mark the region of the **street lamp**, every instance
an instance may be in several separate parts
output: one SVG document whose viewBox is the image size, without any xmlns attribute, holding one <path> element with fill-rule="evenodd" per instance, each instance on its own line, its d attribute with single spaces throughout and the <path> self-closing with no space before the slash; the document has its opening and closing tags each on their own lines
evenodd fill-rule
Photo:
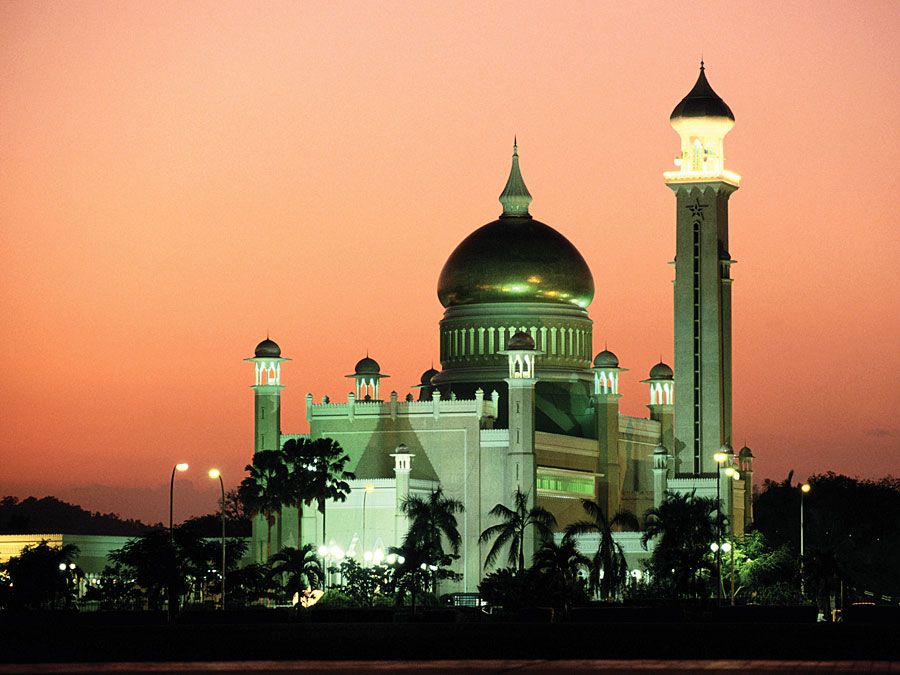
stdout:
<svg viewBox="0 0 900 675">
<path fill-rule="evenodd" d="M 805 584 L 803 575 L 804 571 L 804 498 L 806 493 L 810 492 L 811 488 L 810 484 L 805 483 L 800 486 L 800 563 L 801 585 L 801 602 L 805 595 Z"/>
<path fill-rule="evenodd" d="M 722 595 L 721 570 L 721 556 L 719 543 L 722 538 L 721 490 L 721 467 L 728 458 L 728 454 L 723 451 L 727 446 L 723 446 L 723 449 L 713 455 L 713 459 L 717 463 L 716 482 L 716 510 L 717 520 L 716 524 L 717 530 L 717 540 L 713 549 L 712 549 L 716 555 L 717 579 L 717 600 L 719 605 L 721 605 Z"/>
<path fill-rule="evenodd" d="M 169 529 L 170 541 L 173 536 L 173 505 L 174 481 L 176 472 L 184 472 L 188 470 L 189 466 L 188 464 L 183 462 L 175 465 L 172 470 L 170 485 L 170 508 Z"/>
<path fill-rule="evenodd" d="M 362 547 L 363 551 L 366 551 L 366 505 L 367 495 L 375 490 L 374 484 L 366 484 L 364 488 L 362 508 Z"/>
<path fill-rule="evenodd" d="M 731 572 L 730 583 L 730 602 L 731 606 L 735 606 L 735 554 L 734 547 L 731 542 L 726 541 L 722 545 L 721 550 L 726 553 L 730 553 Z"/>
<path fill-rule="evenodd" d="M 225 586 L 226 564 L 226 520 L 225 499 L 224 482 L 220 471 L 215 468 L 211 468 L 208 473 L 209 477 L 214 480 L 217 478 L 220 484 L 221 496 L 221 593 L 221 607 L 224 612 L 225 609 Z"/>
</svg>

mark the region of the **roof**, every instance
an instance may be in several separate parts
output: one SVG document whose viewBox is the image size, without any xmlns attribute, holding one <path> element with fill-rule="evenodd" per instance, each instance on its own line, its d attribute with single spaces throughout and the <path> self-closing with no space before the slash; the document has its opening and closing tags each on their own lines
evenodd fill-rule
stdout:
<svg viewBox="0 0 900 675">
<path fill-rule="evenodd" d="M 699 76 L 693 88 L 679 103 L 674 109 L 670 116 L 670 120 L 681 118 L 724 117 L 733 121 L 735 118 L 730 108 L 712 88 L 706 77 L 704 64 L 701 60 Z"/>
</svg>

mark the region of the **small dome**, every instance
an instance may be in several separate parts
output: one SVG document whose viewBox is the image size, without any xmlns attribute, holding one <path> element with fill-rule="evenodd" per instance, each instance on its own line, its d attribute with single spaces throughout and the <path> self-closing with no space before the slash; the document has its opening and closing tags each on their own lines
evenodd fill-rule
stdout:
<svg viewBox="0 0 900 675">
<path fill-rule="evenodd" d="M 730 108 L 712 88 L 706 78 L 704 65 L 701 60 L 700 74 L 693 88 L 679 103 L 674 109 L 670 116 L 670 121 L 682 118 L 693 118 L 716 117 L 729 119 L 733 122 L 735 118 Z"/>
<path fill-rule="evenodd" d="M 729 456 L 733 456 L 734 452 L 733 447 L 727 442 L 721 446 L 720 451 L 721 452 Z"/>
<path fill-rule="evenodd" d="M 617 368 L 619 365 L 618 357 L 614 353 L 607 349 L 605 349 L 597 354 L 594 359 L 594 366 L 600 368 L 600 367 Z"/>
<path fill-rule="evenodd" d="M 671 367 L 663 362 L 660 362 L 651 368 L 649 375 L 649 379 L 673 379 L 673 371 Z"/>
<path fill-rule="evenodd" d="M 433 368 L 431 368 L 422 373 L 420 380 L 420 386 L 431 386 L 431 381 L 434 376 L 439 374 L 439 371 Z"/>
<path fill-rule="evenodd" d="M 753 458 L 753 454 L 750 448 L 745 445 L 739 452 L 739 456 L 742 458 Z"/>
<path fill-rule="evenodd" d="M 668 451 L 666 447 L 661 444 L 657 446 L 656 447 L 654 451 L 654 455 L 668 455 Z"/>
<path fill-rule="evenodd" d="M 271 358 L 269 357 L 277 358 L 281 356 L 281 350 L 278 344 L 267 337 L 267 338 L 258 344 L 255 349 L 255 357 L 258 358 Z"/>
<path fill-rule="evenodd" d="M 380 374 L 380 365 L 373 359 L 368 356 L 366 356 L 357 363 L 355 367 L 355 374 L 359 375 L 364 374 Z"/>
<path fill-rule="evenodd" d="M 529 334 L 520 331 L 514 334 L 507 344 L 507 350 L 535 350 L 535 343 L 533 339 Z"/>
</svg>

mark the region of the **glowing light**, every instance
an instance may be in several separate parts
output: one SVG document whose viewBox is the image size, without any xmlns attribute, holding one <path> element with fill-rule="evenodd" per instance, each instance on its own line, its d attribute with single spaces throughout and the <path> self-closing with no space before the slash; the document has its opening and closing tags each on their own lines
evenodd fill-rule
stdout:
<svg viewBox="0 0 900 675">
<path fill-rule="evenodd" d="M 208 476 L 212 479 L 216 479 L 220 477 L 221 475 L 220 471 L 217 469 L 213 468 L 208 471 Z"/>
<path fill-rule="evenodd" d="M 804 483 L 800 488 L 803 493 L 807 493 L 811 491 L 811 487 L 808 483 Z"/>
<path fill-rule="evenodd" d="M 727 553 L 730 552 L 732 547 L 730 542 L 727 542 L 723 543 L 721 548 L 723 552 Z"/>
<path fill-rule="evenodd" d="M 327 556 L 329 552 L 328 546 L 322 545 L 318 547 L 318 552 L 319 556 L 323 558 Z"/>
<path fill-rule="evenodd" d="M 713 458 L 717 463 L 721 464 L 726 461 L 727 457 L 728 456 L 724 453 L 722 452 L 718 452 L 713 455 Z"/>
<path fill-rule="evenodd" d="M 175 467 L 176 471 L 182 472 L 187 471 L 189 467 L 188 463 L 177 463 Z"/>
<path fill-rule="evenodd" d="M 725 475 L 729 477 L 734 477 L 736 473 L 735 469 L 731 467 L 727 467 L 724 471 Z"/>
</svg>

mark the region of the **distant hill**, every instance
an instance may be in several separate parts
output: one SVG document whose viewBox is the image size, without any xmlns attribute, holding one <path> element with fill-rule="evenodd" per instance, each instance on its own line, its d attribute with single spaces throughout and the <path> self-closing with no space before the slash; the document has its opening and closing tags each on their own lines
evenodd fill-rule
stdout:
<svg viewBox="0 0 900 675">
<path fill-rule="evenodd" d="M 29 497 L 20 501 L 16 497 L 7 496 L 0 499 L 0 534 L 30 534 L 53 533 L 135 536 L 150 530 L 150 526 L 137 520 L 123 519 L 114 513 L 90 512 L 76 505 L 65 502 L 50 496 L 41 498 Z"/>
</svg>

